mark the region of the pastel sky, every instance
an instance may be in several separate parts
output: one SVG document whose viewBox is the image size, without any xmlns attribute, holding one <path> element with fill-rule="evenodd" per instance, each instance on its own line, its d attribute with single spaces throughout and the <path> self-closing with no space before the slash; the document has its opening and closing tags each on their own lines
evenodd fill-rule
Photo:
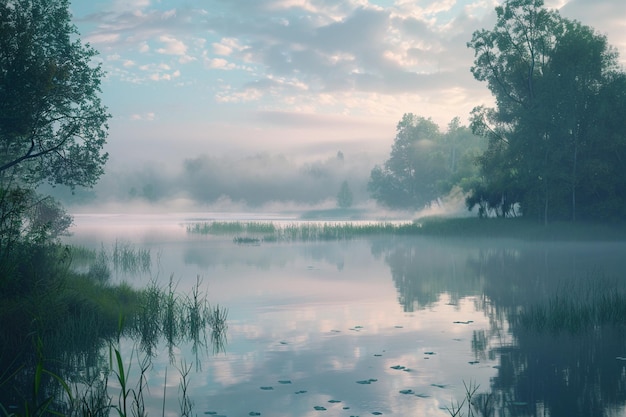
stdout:
<svg viewBox="0 0 626 417">
<path fill-rule="evenodd" d="M 465 123 L 470 110 L 476 105 L 492 103 L 486 86 L 474 80 L 469 70 L 474 52 L 465 46 L 475 30 L 493 28 L 496 0 L 147 0 L 74 0 L 71 9 L 82 39 L 97 49 L 107 76 L 102 85 L 103 98 L 111 114 L 109 143 L 110 165 L 117 166 L 153 161 L 160 165 L 198 155 L 250 154 L 264 152 L 314 157 L 327 153 L 365 151 L 385 155 L 393 142 L 396 124 L 407 111 L 431 118 L 443 128 L 456 115 Z M 546 0 L 546 7 L 559 9 L 562 16 L 577 19 L 608 36 L 609 42 L 619 50 L 621 63 L 626 63 L 626 3 L 622 0 Z"/>
</svg>

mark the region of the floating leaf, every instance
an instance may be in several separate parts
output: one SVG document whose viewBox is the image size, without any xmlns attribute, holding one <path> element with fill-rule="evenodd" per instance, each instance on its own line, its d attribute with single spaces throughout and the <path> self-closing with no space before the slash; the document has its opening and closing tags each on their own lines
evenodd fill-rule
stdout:
<svg viewBox="0 0 626 417">
<path fill-rule="evenodd" d="M 371 413 L 374 415 L 381 415 L 384 413 L 376 411 Z"/>
<path fill-rule="evenodd" d="M 314 409 L 318 411 L 326 411 L 327 409 L 325 407 L 321 406 L 314 406 Z"/>
<path fill-rule="evenodd" d="M 332 399 L 327 402 L 332 403 L 339 403 L 342 401 L 338 400 L 336 400 Z"/>
<path fill-rule="evenodd" d="M 369 380 L 360 380 L 355 382 L 358 384 L 371 384 L 371 381 Z"/>
<path fill-rule="evenodd" d="M 435 355 L 436 353 L 432 351 L 428 351 L 423 353 L 426 355 Z"/>
<path fill-rule="evenodd" d="M 392 369 L 399 370 L 405 369 L 405 367 L 400 365 L 397 365 L 389 367 Z"/>
<path fill-rule="evenodd" d="M 381 354 L 374 354 L 375 357 L 380 357 L 383 355 Z"/>
<path fill-rule="evenodd" d="M 271 390 L 275 389 L 271 386 L 263 386 L 259 388 L 262 390 Z"/>
<path fill-rule="evenodd" d="M 476 361 L 469 361 L 468 363 L 472 365 L 474 365 L 480 363 L 477 359 Z"/>
<path fill-rule="evenodd" d="M 278 382 L 281 384 L 290 384 L 293 382 L 290 380 L 279 380 Z"/>
<path fill-rule="evenodd" d="M 305 390 L 302 390 L 295 392 L 295 394 L 302 394 L 308 392 Z"/>
<path fill-rule="evenodd" d="M 403 390 L 398 391 L 402 394 L 414 394 L 414 391 L 410 389 L 406 389 L 404 390 Z"/>
<path fill-rule="evenodd" d="M 259 412 L 250 411 L 248 415 L 251 416 L 261 416 L 261 413 Z"/>
</svg>

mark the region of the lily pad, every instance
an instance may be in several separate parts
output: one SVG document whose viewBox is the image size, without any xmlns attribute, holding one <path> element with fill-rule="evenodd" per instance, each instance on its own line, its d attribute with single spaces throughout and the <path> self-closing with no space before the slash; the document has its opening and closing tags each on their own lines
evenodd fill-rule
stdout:
<svg viewBox="0 0 626 417">
<path fill-rule="evenodd" d="M 371 384 L 371 381 L 369 380 L 360 380 L 355 382 L 358 384 Z"/>
<path fill-rule="evenodd" d="M 392 366 L 389 368 L 397 370 L 401 370 L 405 369 L 405 367 L 400 365 L 394 365 L 396 366 Z"/>
<path fill-rule="evenodd" d="M 374 415 L 381 415 L 384 413 L 376 411 L 371 413 Z"/>
<path fill-rule="evenodd" d="M 423 353 L 426 355 L 435 355 L 436 353 L 432 351 L 428 351 Z"/>
<path fill-rule="evenodd" d="M 336 400 L 332 399 L 327 402 L 332 403 L 339 403 L 342 401 L 340 400 Z"/>
<path fill-rule="evenodd" d="M 302 390 L 295 392 L 295 394 L 302 394 L 308 392 L 305 390 Z"/>
<path fill-rule="evenodd" d="M 279 380 L 278 382 L 281 384 L 290 384 L 293 382 L 290 380 Z"/>
<path fill-rule="evenodd" d="M 261 413 L 259 412 L 250 411 L 248 415 L 251 416 L 261 416 Z"/>
<path fill-rule="evenodd" d="M 321 406 L 314 406 L 314 409 L 318 411 L 326 411 L 327 409 L 325 407 Z"/>
<path fill-rule="evenodd" d="M 472 365 L 474 365 L 480 363 L 480 362 L 476 360 L 477 361 L 469 361 L 468 363 Z"/>
<path fill-rule="evenodd" d="M 272 390 L 275 389 L 271 386 L 261 386 L 260 389 L 263 390 Z"/>
<path fill-rule="evenodd" d="M 402 394 L 408 395 L 409 394 L 414 394 L 414 391 L 410 389 L 406 389 L 404 390 L 403 390 L 398 391 Z"/>
</svg>

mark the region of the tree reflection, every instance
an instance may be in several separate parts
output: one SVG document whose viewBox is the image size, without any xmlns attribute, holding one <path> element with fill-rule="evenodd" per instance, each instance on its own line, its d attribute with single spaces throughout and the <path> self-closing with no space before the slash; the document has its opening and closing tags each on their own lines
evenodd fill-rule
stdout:
<svg viewBox="0 0 626 417">
<path fill-rule="evenodd" d="M 491 388 L 502 415 L 519 415 L 608 416 L 623 408 L 626 401 L 626 362 L 619 359 L 626 351 L 626 330 L 618 303 L 610 304 L 611 297 L 625 297 L 624 285 L 611 277 L 623 270 L 623 246 L 619 244 L 611 245 L 594 245 L 561 245 L 533 243 L 515 245 L 515 248 L 479 249 L 479 256 L 468 260 L 469 274 L 481 277 L 484 293 L 493 303 L 495 310 L 489 314 L 506 315 L 514 340 L 513 345 L 495 349 L 501 363 Z M 528 315 L 534 311 L 543 311 L 552 325 L 546 326 L 537 324 L 537 315 Z"/>
</svg>

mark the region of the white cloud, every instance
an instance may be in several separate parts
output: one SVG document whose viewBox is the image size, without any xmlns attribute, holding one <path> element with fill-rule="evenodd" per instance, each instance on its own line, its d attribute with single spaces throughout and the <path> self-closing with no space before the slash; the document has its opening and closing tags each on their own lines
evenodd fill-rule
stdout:
<svg viewBox="0 0 626 417">
<path fill-rule="evenodd" d="M 130 116 L 130 120 L 135 121 L 151 121 L 155 120 L 155 113 L 153 112 L 148 112 L 144 113 L 138 114 L 133 114 Z"/>
<path fill-rule="evenodd" d="M 186 45 L 181 41 L 171 36 L 165 35 L 159 36 L 159 41 L 166 45 L 162 48 L 157 49 L 157 52 L 161 54 L 176 55 L 185 55 L 187 51 Z"/>
<path fill-rule="evenodd" d="M 235 64 L 230 63 L 226 60 L 221 58 L 215 58 L 211 59 L 207 59 L 205 60 L 205 64 L 207 68 L 214 69 L 231 70 L 236 68 Z"/>
</svg>

